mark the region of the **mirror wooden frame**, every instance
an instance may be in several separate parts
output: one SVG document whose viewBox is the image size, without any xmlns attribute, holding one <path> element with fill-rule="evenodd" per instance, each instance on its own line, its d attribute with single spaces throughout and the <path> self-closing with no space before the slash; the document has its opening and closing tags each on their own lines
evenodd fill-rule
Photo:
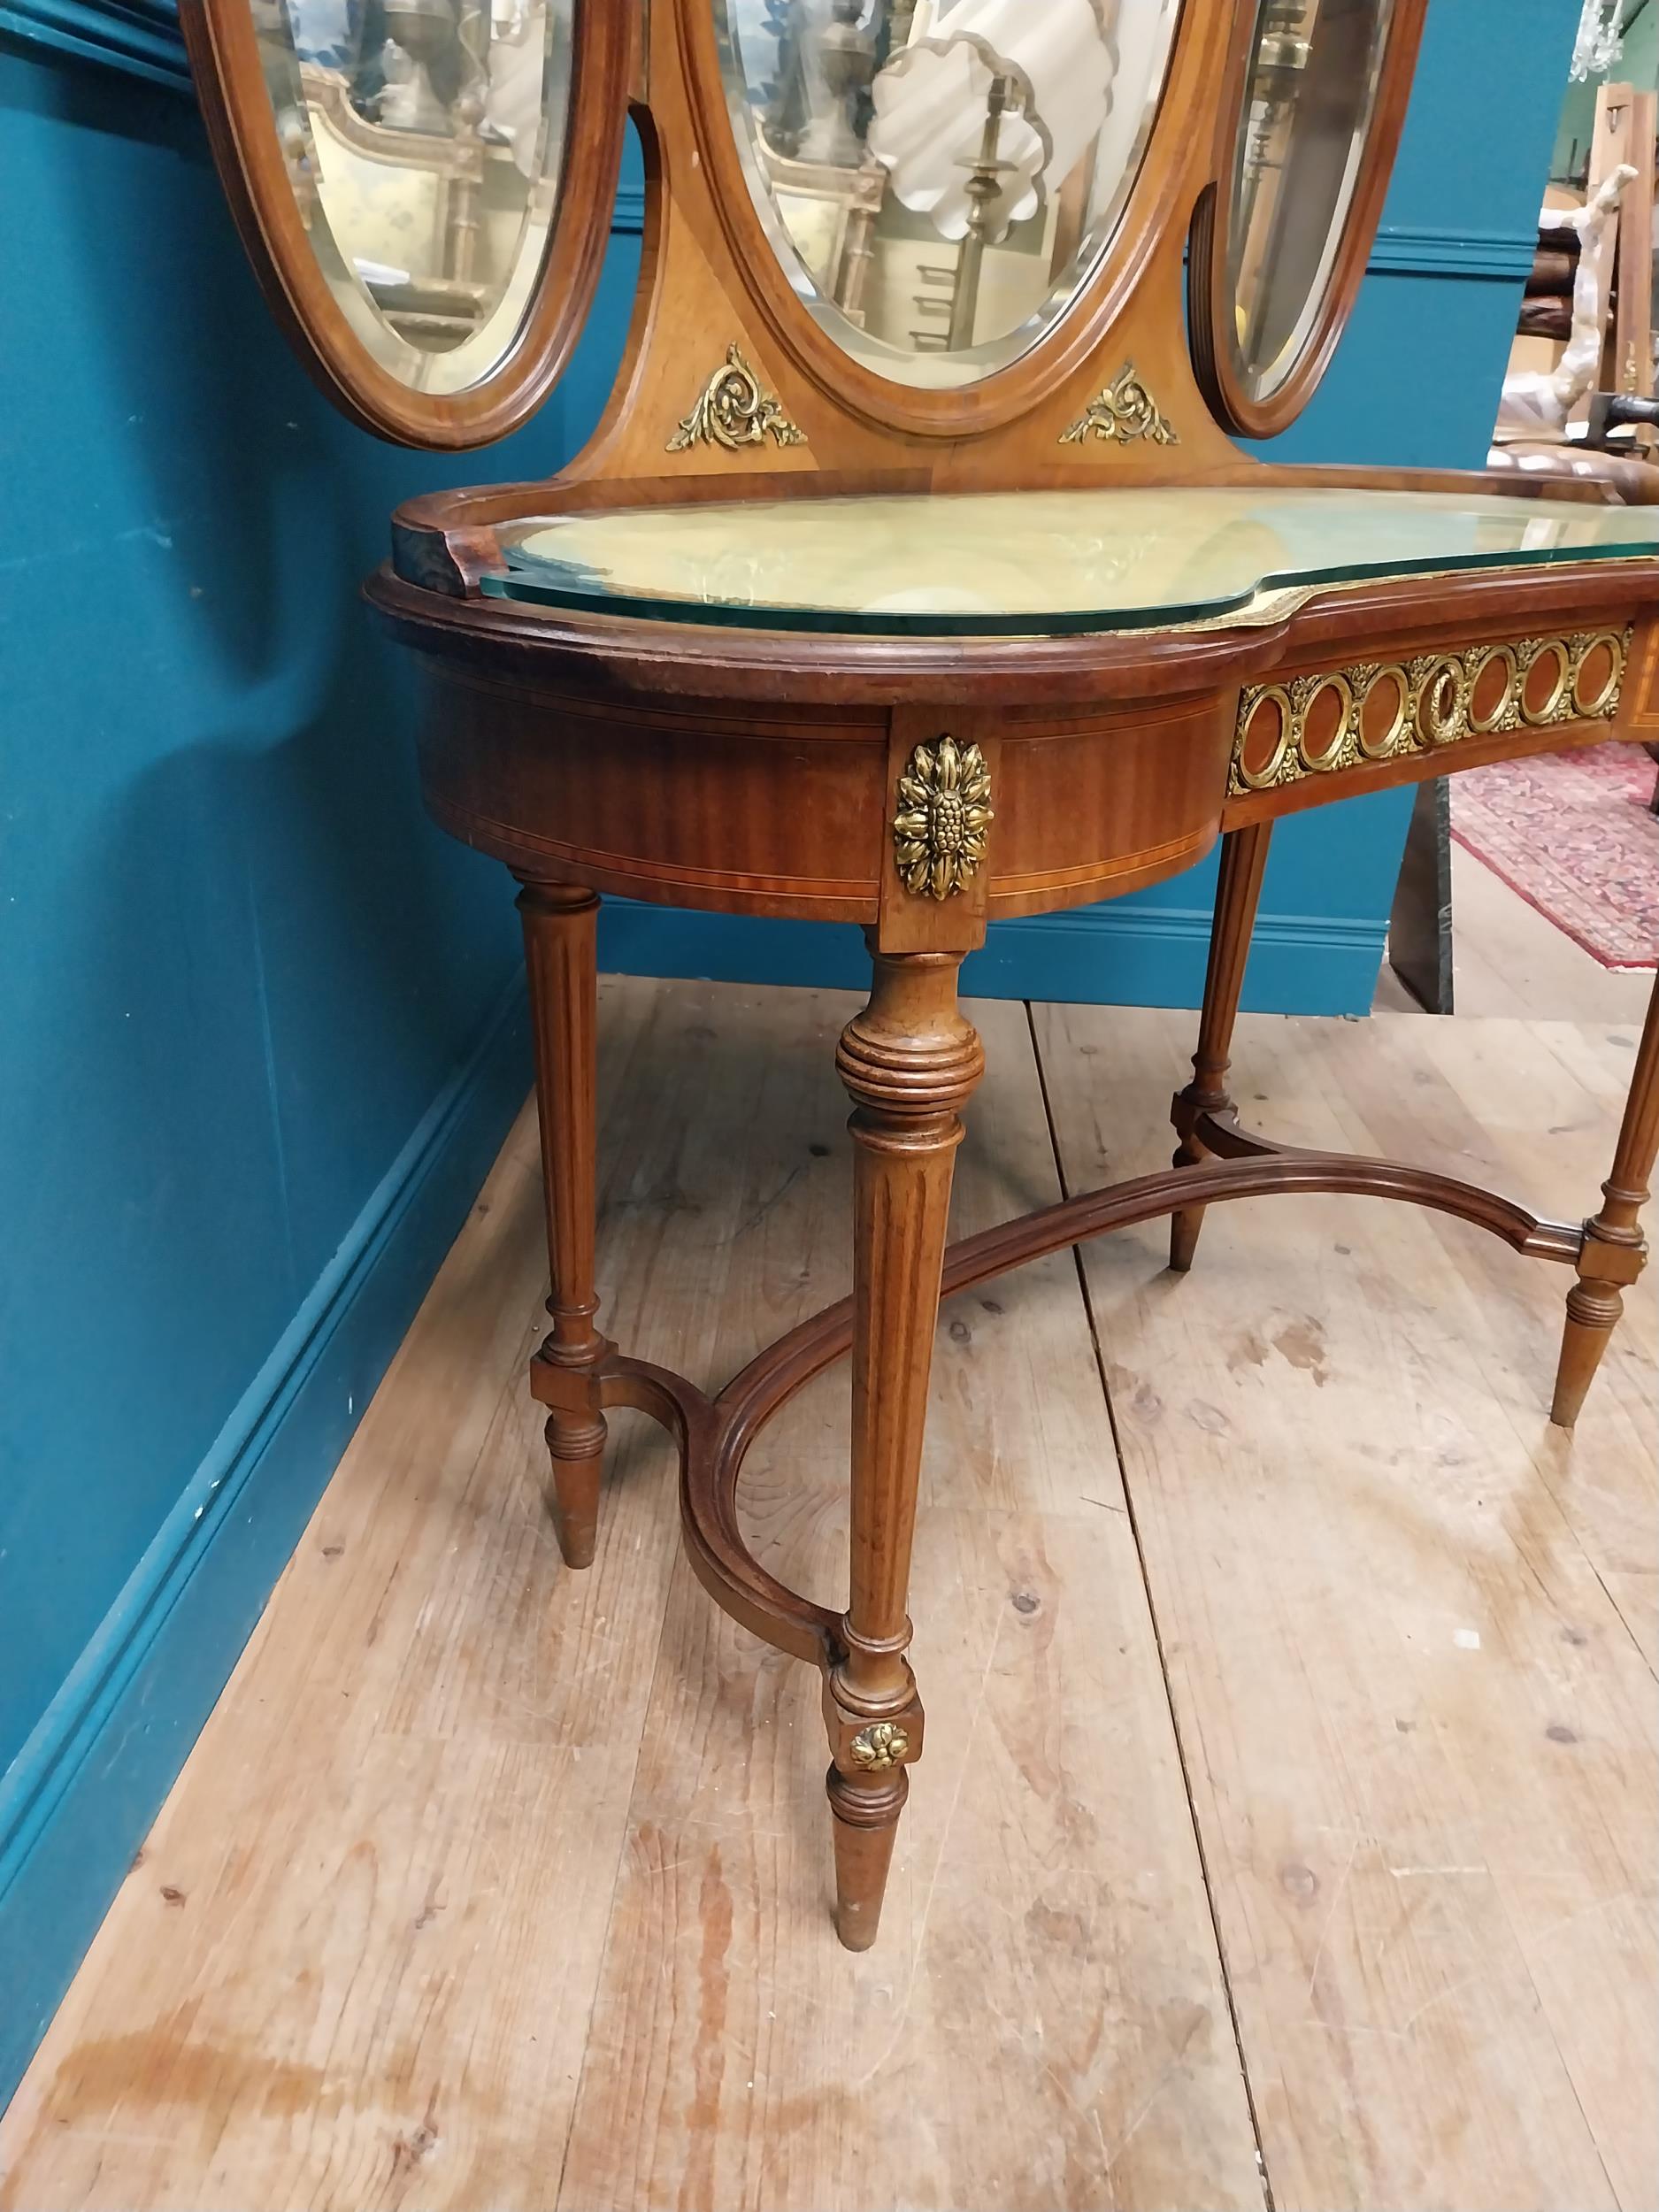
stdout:
<svg viewBox="0 0 1659 2212">
<path fill-rule="evenodd" d="M 1239 0 L 1187 0 L 1173 35 L 1159 107 L 1118 229 L 1073 299 L 1024 353 L 976 383 L 941 390 L 904 386 L 856 361 L 801 299 L 757 209 L 729 111 L 713 0 L 656 0 L 640 12 L 641 45 L 633 97 L 645 166 L 643 258 L 624 358 L 603 419 L 590 442 L 557 480 L 559 506 L 756 495 L 764 479 L 795 478 L 816 490 L 1034 487 L 1101 480 L 1211 480 L 1229 468 L 1250 467 L 1213 419 L 1195 381 L 1183 322 L 1183 257 L 1194 206 L 1214 175 L 1214 133 L 1189 127 L 1194 112 L 1210 113 L 1234 42 Z M 791 435 L 726 451 L 701 435 L 678 436 L 734 347 Z M 1130 364 L 1174 432 L 1166 441 L 1114 444 L 1088 434 L 1085 419 Z"/>
<path fill-rule="evenodd" d="M 582 329 L 603 266 L 621 157 L 634 12 L 628 0 L 573 0 L 572 83 L 558 193 L 536 283 L 519 329 L 488 374 L 457 393 L 416 391 L 374 359 L 339 305 L 312 249 L 286 173 L 249 0 L 180 0 L 180 22 L 215 163 L 245 250 L 276 319 L 324 394 L 358 426 L 394 442 L 429 449 L 461 451 L 509 435 L 536 411 L 565 368 Z"/>
<path fill-rule="evenodd" d="M 757 210 L 731 116 L 720 61 L 715 0 L 657 0 L 675 13 L 680 72 L 697 165 L 714 186 L 710 196 L 730 255 L 741 270 L 772 335 L 826 396 L 873 427 L 932 439 L 960 439 L 1004 426 L 1038 404 L 1095 351 L 1137 289 L 1150 258 L 1168 234 L 1186 230 L 1182 196 L 1192 191 L 1192 137 L 1183 124 L 1224 65 L 1234 0 L 1184 0 L 1174 26 L 1153 121 L 1113 231 L 1071 299 L 1019 356 L 976 382 L 939 389 L 911 386 L 867 367 L 843 349 L 801 299 Z M 672 133 L 664 139 L 670 189 L 681 189 Z M 661 79 L 653 78 L 653 105 L 657 104 Z"/>
<path fill-rule="evenodd" d="M 538 279 L 520 330 L 488 376 L 455 394 L 418 392 L 375 360 L 346 319 L 313 252 L 281 162 L 249 0 L 180 0 L 181 22 L 216 161 L 241 236 L 274 313 L 320 388 L 357 425 L 397 443 L 442 451 L 476 448 L 507 435 L 534 413 L 565 367 L 584 325 L 603 264 L 630 97 L 647 158 L 645 250 L 626 357 L 603 427 L 573 474 L 665 478 L 656 425 L 678 419 L 687 403 L 684 331 L 716 316 L 812 427 L 810 471 L 914 468 L 981 482 L 1044 481 L 1054 439 L 1033 419 L 1050 403 L 1072 419 L 1092 401 L 1109 354 L 1136 362 L 1179 417 L 1179 442 L 1156 457 L 1142 449 L 1136 471 L 1177 480 L 1237 460 L 1226 435 L 1268 438 L 1290 424 L 1312 397 L 1350 315 L 1378 225 L 1409 99 L 1427 0 L 1395 0 L 1371 127 L 1324 296 L 1290 375 L 1264 400 L 1244 391 L 1226 338 L 1233 310 L 1227 274 L 1230 181 L 1258 12 L 1256 0 L 1184 0 L 1154 120 L 1117 228 L 1069 303 L 1019 356 L 974 383 L 943 389 L 908 386 L 855 359 L 801 297 L 757 209 L 729 110 L 713 0 L 574 0 L 572 86 L 560 190 Z M 1215 114 L 1213 133 L 1192 133 L 1187 119 L 1204 108 Z M 1185 249 L 1189 341 L 1181 336 L 1179 305 Z"/>
<path fill-rule="evenodd" d="M 1335 254 L 1306 336 L 1286 375 L 1267 396 L 1252 396 L 1238 374 L 1232 334 L 1236 305 L 1230 273 L 1232 185 L 1248 79 L 1257 44 L 1258 6 L 1246 0 L 1238 11 L 1233 45 L 1217 112 L 1217 136 L 1211 157 L 1212 178 L 1194 212 L 1188 253 L 1188 319 L 1194 368 L 1205 399 L 1220 426 L 1237 435 L 1263 440 L 1279 434 L 1300 416 L 1318 388 L 1352 313 L 1379 227 L 1408 108 L 1428 0 L 1394 0 L 1372 115 Z"/>
</svg>

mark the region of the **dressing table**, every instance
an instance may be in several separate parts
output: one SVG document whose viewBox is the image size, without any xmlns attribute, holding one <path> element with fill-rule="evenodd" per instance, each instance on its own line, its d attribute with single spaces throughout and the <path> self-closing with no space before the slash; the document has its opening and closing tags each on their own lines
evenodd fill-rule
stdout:
<svg viewBox="0 0 1659 2212">
<path fill-rule="evenodd" d="M 647 154 L 644 253 L 626 354 L 600 430 L 559 478 L 411 500 L 367 596 L 421 668 L 420 776 L 432 815 L 518 879 L 533 1011 L 553 1293 L 530 1387 L 546 1409 L 552 1517 L 572 1568 L 593 1559 L 609 1409 L 642 1409 L 675 1439 L 687 1552 L 714 1601 L 765 1640 L 822 1670 L 841 1940 L 872 1942 L 896 1826 L 925 1736 L 905 1602 L 938 1300 L 1082 1238 L 1168 1215 L 1173 1268 L 1191 1267 L 1210 1205 L 1284 1190 L 1393 1199 L 1451 1214 L 1572 1277 L 1553 1418 L 1571 1426 L 1646 1251 L 1638 1217 L 1659 1142 L 1659 1018 L 1648 1017 L 1616 1160 L 1593 1217 L 1560 1221 L 1426 1167 L 1286 1147 L 1240 1125 L 1227 1087 L 1228 1049 L 1272 824 L 1292 811 L 1513 756 L 1659 733 L 1659 511 L 1619 506 L 1594 483 L 1274 465 L 1234 443 L 1282 430 L 1316 390 L 1357 293 L 1404 114 L 1425 0 L 442 0 L 358 13 L 296 0 L 182 0 L 192 58 L 227 193 L 273 306 L 324 388 L 360 425 L 413 446 L 481 445 L 525 420 L 556 382 L 594 296 L 628 111 Z M 775 1343 L 714 1396 L 606 1339 L 595 1275 L 595 917 L 604 893 L 723 912 L 862 924 L 873 979 L 836 1056 L 853 1106 L 855 1294 Z M 1185 870 L 1221 841 L 1221 877 L 1193 1079 L 1173 1102 L 1174 1164 L 946 1247 L 952 1157 L 984 1061 L 956 978 L 989 921 L 1105 899 Z M 842 1611 L 783 1587 L 749 1555 L 736 1506 L 743 1457 L 762 1424 L 814 1374 L 851 1354 L 850 1595 Z"/>
</svg>

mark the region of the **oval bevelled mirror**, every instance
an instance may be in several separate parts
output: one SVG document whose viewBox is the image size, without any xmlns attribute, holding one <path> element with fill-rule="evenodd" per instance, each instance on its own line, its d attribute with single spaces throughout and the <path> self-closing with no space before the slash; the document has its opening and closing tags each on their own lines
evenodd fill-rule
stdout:
<svg viewBox="0 0 1659 2212">
<path fill-rule="evenodd" d="M 1373 237 L 1397 142 L 1422 21 L 1423 0 L 1259 0 L 1246 17 L 1249 42 L 1243 59 L 1229 171 L 1218 186 L 1218 205 L 1201 224 L 1194 272 L 1209 297 L 1201 305 L 1198 350 L 1219 391 L 1219 411 L 1232 427 L 1261 435 L 1284 426 L 1312 393 L 1347 316 Z"/>
<path fill-rule="evenodd" d="M 1101 260 L 1123 215 L 1157 111 L 1182 0 L 714 0 L 726 99 L 753 202 L 795 292 L 849 357 L 902 387 L 949 390 L 978 382 L 1021 356 L 1060 318 Z"/>
<path fill-rule="evenodd" d="M 284 319 L 333 396 L 368 426 L 411 444 L 480 444 L 514 427 L 543 395 L 580 326 L 597 270 L 620 148 L 624 41 L 603 23 L 619 13 L 599 0 L 188 0 L 181 12 L 218 158 L 249 248 Z M 589 157 L 578 173 L 570 157 L 579 137 Z"/>
</svg>

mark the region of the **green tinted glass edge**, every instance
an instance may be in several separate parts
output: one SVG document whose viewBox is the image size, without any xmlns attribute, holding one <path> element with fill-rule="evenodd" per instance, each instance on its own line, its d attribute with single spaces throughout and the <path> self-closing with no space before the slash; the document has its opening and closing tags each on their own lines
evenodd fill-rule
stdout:
<svg viewBox="0 0 1659 2212">
<path fill-rule="evenodd" d="M 701 626 L 874 637 L 945 638 L 1071 635 L 1163 628 L 1220 619 L 1275 593 L 1435 574 L 1504 571 L 1659 557 L 1653 543 L 1511 549 L 1497 554 L 1440 555 L 1416 562 L 1356 563 L 1318 569 L 1269 572 L 1245 591 L 1212 599 L 1126 609 L 1082 610 L 1065 613 L 1004 615 L 848 611 L 792 605 L 694 601 L 553 580 L 525 565 L 485 573 L 480 580 L 480 592 L 489 597 L 586 613 Z"/>
</svg>

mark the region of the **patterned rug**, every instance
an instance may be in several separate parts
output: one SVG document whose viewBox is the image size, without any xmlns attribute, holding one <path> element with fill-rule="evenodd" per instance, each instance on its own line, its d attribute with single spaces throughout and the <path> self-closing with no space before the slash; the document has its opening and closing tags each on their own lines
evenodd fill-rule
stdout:
<svg viewBox="0 0 1659 2212">
<path fill-rule="evenodd" d="M 1659 818 L 1648 811 L 1659 768 L 1640 746 L 1609 744 L 1571 753 L 1511 760 L 1470 771 L 1452 778 L 1452 834 L 1525 900 L 1609 969 L 1653 969 L 1659 961 Z"/>
</svg>

